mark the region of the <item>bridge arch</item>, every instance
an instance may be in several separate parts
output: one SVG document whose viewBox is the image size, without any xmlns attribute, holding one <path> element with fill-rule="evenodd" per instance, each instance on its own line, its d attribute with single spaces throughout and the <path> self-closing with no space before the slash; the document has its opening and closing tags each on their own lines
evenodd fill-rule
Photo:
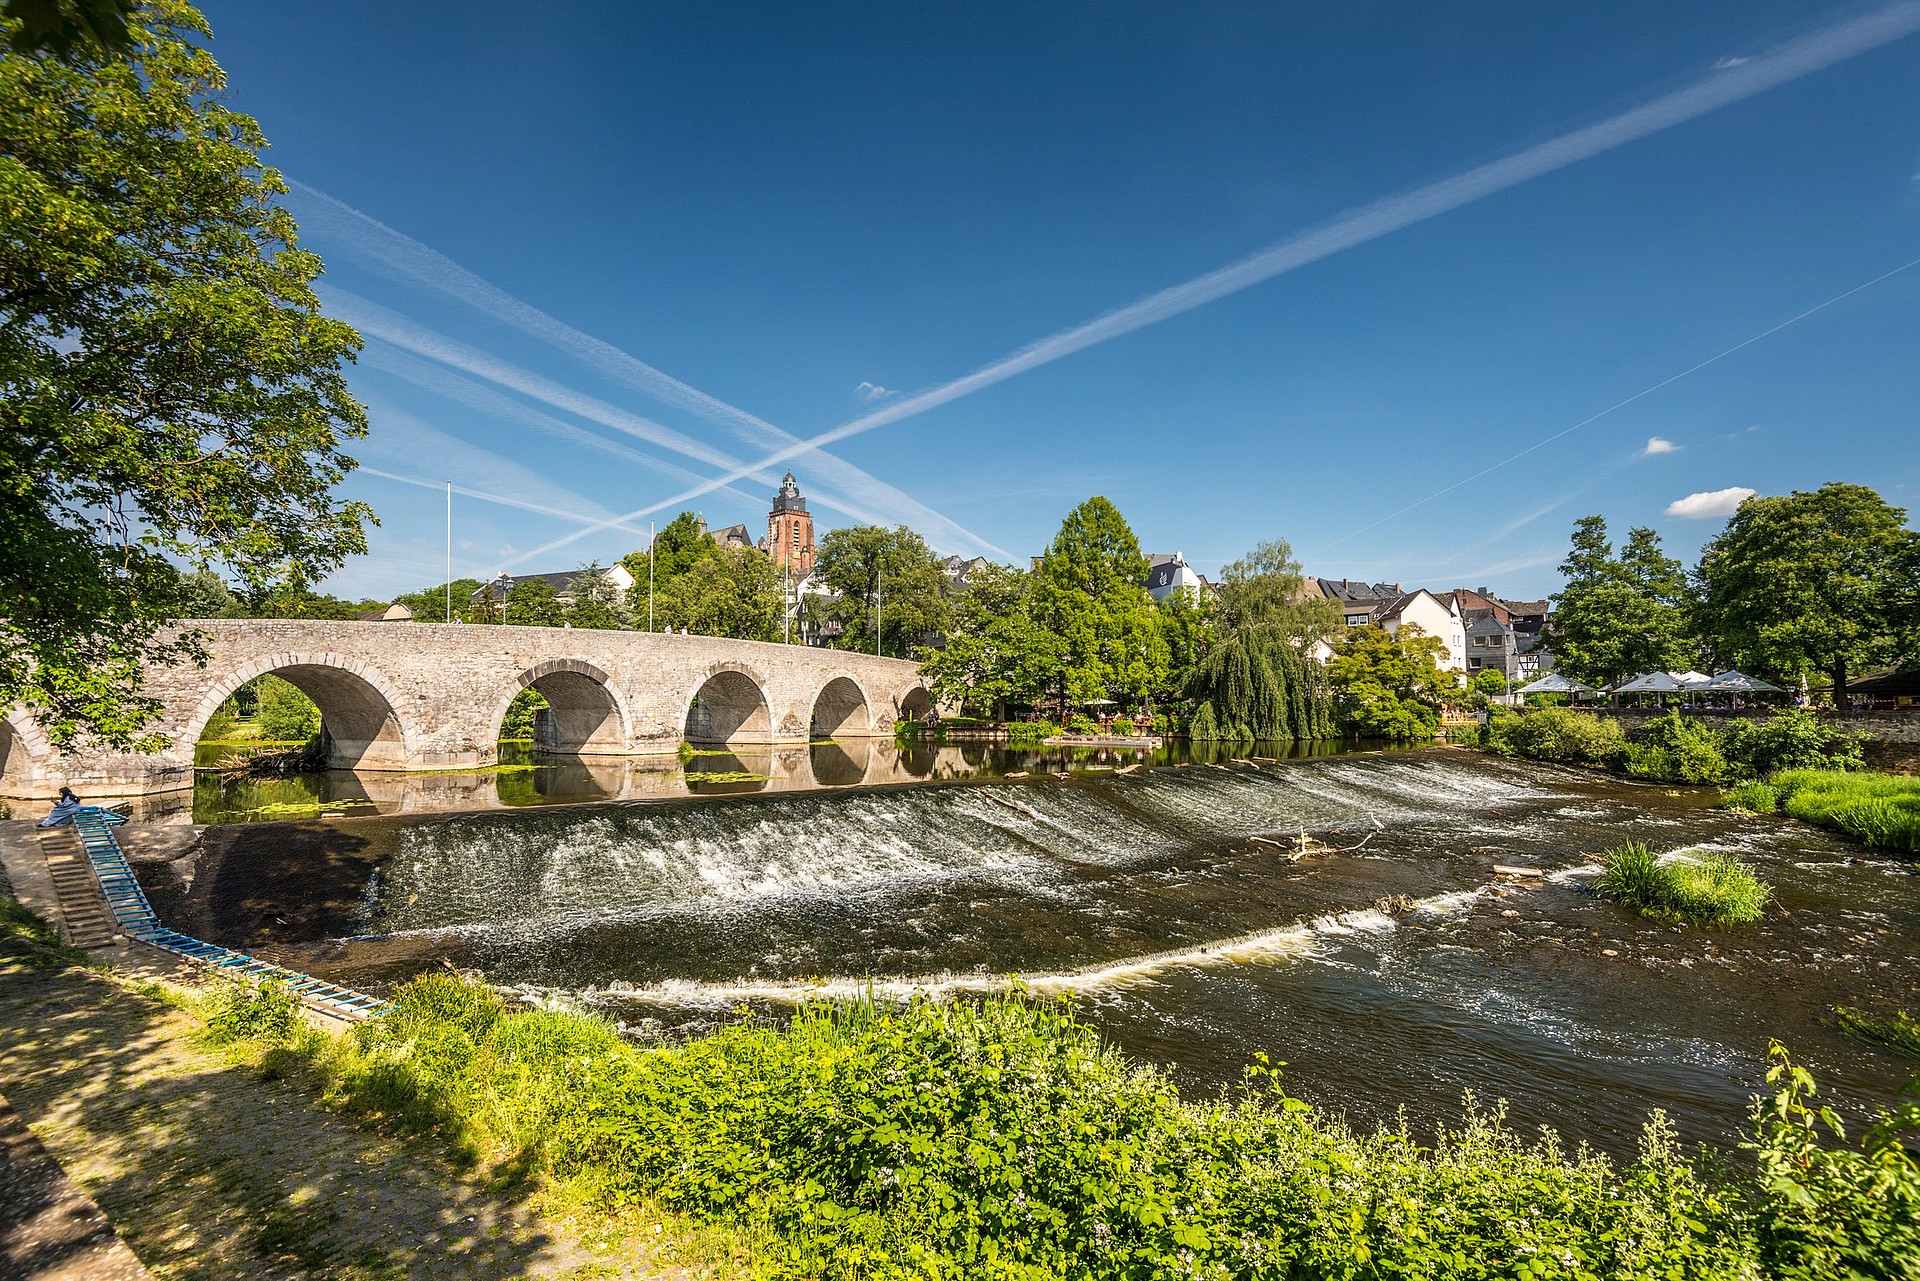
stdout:
<svg viewBox="0 0 1920 1281">
<path fill-rule="evenodd" d="M 18 716 L 0 717 L 0 795 L 26 796 L 43 784 L 45 764 L 55 753 L 52 745 L 34 719 L 24 713 Z"/>
<path fill-rule="evenodd" d="M 684 734 L 687 741 L 699 743 L 770 742 L 774 737 L 771 704 L 766 692 L 766 680 L 743 664 L 727 662 L 713 665 L 688 698 Z"/>
<path fill-rule="evenodd" d="M 535 717 L 535 749 L 545 753 L 574 756 L 620 754 L 625 750 L 630 737 L 631 719 L 625 702 L 608 673 L 596 665 L 578 659 L 550 659 L 520 672 L 515 685 L 495 707 L 490 724 L 496 737 L 514 699 L 526 688 L 535 688 L 548 703 L 547 715 Z"/>
<path fill-rule="evenodd" d="M 924 685 L 916 684 L 902 693 L 898 701 L 898 720 L 919 721 L 924 720 L 933 709 L 932 697 Z"/>
<path fill-rule="evenodd" d="M 404 705 L 392 683 L 378 671 L 356 659 L 330 652 L 281 654 L 256 658 L 230 669 L 215 682 L 190 715 L 177 748 L 190 752 L 214 713 L 243 684 L 267 673 L 288 681 L 315 703 L 321 713 L 321 732 L 329 769 L 408 770 L 417 751 L 414 738 L 399 709 Z"/>
<path fill-rule="evenodd" d="M 871 704 L 865 691 L 855 679 L 845 673 L 832 677 L 821 689 L 814 700 L 810 720 L 810 737 L 817 739 L 841 735 L 869 735 L 874 729 Z"/>
</svg>

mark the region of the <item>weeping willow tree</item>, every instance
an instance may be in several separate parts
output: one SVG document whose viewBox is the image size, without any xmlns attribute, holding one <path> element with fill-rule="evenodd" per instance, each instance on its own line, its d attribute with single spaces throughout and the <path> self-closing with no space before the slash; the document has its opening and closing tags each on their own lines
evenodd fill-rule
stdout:
<svg viewBox="0 0 1920 1281">
<path fill-rule="evenodd" d="M 1332 602 L 1306 596 L 1304 579 L 1284 540 L 1262 544 L 1246 557 L 1224 567 L 1220 589 L 1221 619 L 1216 641 L 1194 666 L 1185 693 L 1196 704 L 1189 735 L 1198 740 L 1322 739 L 1336 736 L 1331 693 L 1319 665 L 1305 656 L 1306 647 L 1337 628 L 1339 620 Z"/>
</svg>

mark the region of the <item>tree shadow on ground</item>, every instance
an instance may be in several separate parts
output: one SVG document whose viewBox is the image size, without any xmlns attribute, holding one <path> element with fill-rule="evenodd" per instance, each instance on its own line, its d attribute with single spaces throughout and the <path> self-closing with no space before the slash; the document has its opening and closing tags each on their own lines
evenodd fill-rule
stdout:
<svg viewBox="0 0 1920 1281">
<path fill-rule="evenodd" d="M 594 1261 L 594 1255 L 545 1231 L 517 1194 L 469 1184 L 430 1144 L 367 1133 L 328 1113 L 287 1085 L 266 1081 L 193 1043 L 188 1017 L 110 980 L 75 968 L 32 968 L 8 940 L 0 943 L 0 1077 L 14 1106 L 113 1221 L 143 1262 L 164 1277 L 497 1278 L 558 1276 Z"/>
</svg>

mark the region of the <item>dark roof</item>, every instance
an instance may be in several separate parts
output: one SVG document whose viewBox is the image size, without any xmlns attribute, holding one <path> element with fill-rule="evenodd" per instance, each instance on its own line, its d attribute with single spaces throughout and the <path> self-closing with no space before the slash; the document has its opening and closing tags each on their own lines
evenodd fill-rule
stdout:
<svg viewBox="0 0 1920 1281">
<path fill-rule="evenodd" d="M 1508 624 L 1490 611 L 1474 611 L 1478 616 L 1468 621 L 1464 632 L 1470 636 L 1508 633 L 1513 630 Z"/>
<path fill-rule="evenodd" d="M 490 594 L 496 598 L 504 596 L 513 586 L 537 580 L 546 582 L 558 594 L 567 594 L 571 589 L 572 583 L 583 571 L 577 571 L 531 574 L 512 576 L 501 575 L 472 593 L 470 599 L 478 600 Z"/>
<path fill-rule="evenodd" d="M 728 545 L 753 546 L 753 539 L 745 523 L 740 523 L 715 531 L 710 531 L 709 536 L 718 544 L 724 546 Z"/>
<path fill-rule="evenodd" d="M 1335 580 L 1324 578 L 1314 578 L 1324 596 L 1339 601 L 1355 604 L 1373 604 L 1381 602 L 1396 600 L 1403 595 L 1399 585 L 1382 583 L 1371 584 L 1347 579 Z"/>
<path fill-rule="evenodd" d="M 1886 696 L 1920 696 L 1920 668 L 1886 670 L 1848 682 L 1848 693 L 1872 694 Z"/>
<path fill-rule="evenodd" d="M 1547 616 L 1550 612 L 1550 602 L 1546 599 L 1525 601 L 1503 600 L 1498 602 L 1512 614 L 1536 616 Z"/>
</svg>

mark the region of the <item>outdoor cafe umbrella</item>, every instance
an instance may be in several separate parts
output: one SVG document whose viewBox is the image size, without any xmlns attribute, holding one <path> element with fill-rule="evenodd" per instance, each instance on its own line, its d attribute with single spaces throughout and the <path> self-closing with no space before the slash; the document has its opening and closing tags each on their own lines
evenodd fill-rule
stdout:
<svg viewBox="0 0 1920 1281">
<path fill-rule="evenodd" d="M 1782 688 L 1734 670 L 1728 670 L 1717 675 L 1703 688 L 1708 691 L 1738 693 L 1785 692 Z"/>
<path fill-rule="evenodd" d="M 1541 677 L 1514 692 L 1520 695 L 1547 693 L 1561 693 L 1572 694 L 1597 692 L 1591 687 L 1558 673 L 1553 673 Z"/>
<path fill-rule="evenodd" d="M 1685 692 L 1688 687 L 1680 682 L 1674 675 L 1663 671 L 1641 674 L 1612 688 L 1611 692 L 1616 695 L 1638 693 L 1667 694 Z"/>
<path fill-rule="evenodd" d="M 1700 688 L 1708 685 L 1713 678 L 1703 673 L 1690 671 L 1673 674 L 1675 679 L 1684 686 L 1690 688 Z"/>
</svg>

